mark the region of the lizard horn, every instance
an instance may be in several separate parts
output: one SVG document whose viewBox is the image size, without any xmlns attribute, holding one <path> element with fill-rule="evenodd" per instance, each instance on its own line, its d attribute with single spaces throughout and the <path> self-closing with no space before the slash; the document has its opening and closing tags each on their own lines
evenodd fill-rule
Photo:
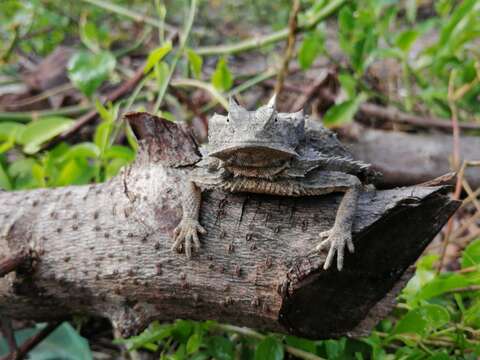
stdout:
<svg viewBox="0 0 480 360">
<path fill-rule="evenodd" d="M 248 116 L 248 111 L 244 108 L 238 104 L 232 96 L 230 96 L 229 99 L 229 106 L 228 113 L 230 114 L 233 121 L 238 120 L 244 120 L 249 117 Z"/>
<path fill-rule="evenodd" d="M 229 112 L 235 112 L 240 110 L 241 108 L 241 106 L 237 103 L 233 97 L 234 96 L 230 96 L 229 99 Z"/>
</svg>

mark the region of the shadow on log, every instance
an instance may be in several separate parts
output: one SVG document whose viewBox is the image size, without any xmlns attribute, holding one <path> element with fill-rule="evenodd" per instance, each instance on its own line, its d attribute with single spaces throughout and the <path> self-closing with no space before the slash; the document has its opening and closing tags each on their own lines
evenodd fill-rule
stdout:
<svg viewBox="0 0 480 360">
<path fill-rule="evenodd" d="M 319 270 L 326 255 L 308 256 L 320 232 L 332 226 L 341 195 L 334 194 L 320 197 L 294 198 L 211 192 L 205 194 L 201 211 L 201 222 L 208 232 L 202 239 L 202 249 L 190 260 L 170 250 L 172 233 L 181 216 L 180 198 L 189 172 L 199 157 L 195 143 L 178 125 L 141 113 L 127 116 L 142 139 L 137 161 L 106 184 L 0 193 L 0 250 L 3 263 L 16 254 L 29 254 L 28 267 L 22 266 L 0 279 L 0 310 L 2 315 L 45 321 L 61 319 L 78 313 L 108 317 L 124 336 L 139 332 L 153 320 L 172 320 L 178 318 L 201 320 L 211 319 L 273 331 L 288 332 L 311 338 L 327 338 L 346 334 L 356 336 L 367 333 L 393 306 L 395 297 L 410 275 L 409 268 L 460 204 L 448 197 L 443 187 L 416 187 L 363 193 L 360 198 L 354 228 L 355 254 L 347 254 L 343 272 Z"/>
</svg>

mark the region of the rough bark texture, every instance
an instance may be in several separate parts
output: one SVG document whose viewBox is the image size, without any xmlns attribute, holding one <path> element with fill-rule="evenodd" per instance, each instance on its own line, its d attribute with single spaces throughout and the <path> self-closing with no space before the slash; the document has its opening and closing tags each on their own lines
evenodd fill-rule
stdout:
<svg viewBox="0 0 480 360">
<path fill-rule="evenodd" d="M 181 219 L 181 195 L 188 172 L 199 157 L 194 141 L 173 123 L 155 120 L 147 115 L 137 114 L 130 117 L 134 126 L 143 139 L 137 161 L 115 178 L 104 184 L 4 193 L 0 193 L 0 253 L 4 260 L 13 254 L 29 253 L 29 266 L 24 266 L 0 279 L 0 311 L 11 317 L 50 321 L 77 313 L 109 317 L 124 336 L 137 332 L 154 319 L 171 320 L 176 318 L 211 319 L 275 331 L 285 331 L 313 338 L 364 334 L 393 307 L 394 298 L 410 275 L 407 270 L 459 205 L 444 194 L 444 187 L 426 188 L 414 187 L 361 194 L 354 225 L 355 254 L 346 256 L 344 271 L 323 271 L 320 266 L 325 256 L 308 256 L 317 239 L 318 233 L 331 227 L 342 195 L 296 198 L 208 192 L 204 194 L 200 221 L 209 233 L 202 238 L 202 249 L 188 261 L 184 255 L 170 252 L 172 231 Z"/>
<path fill-rule="evenodd" d="M 374 168 L 384 173 L 380 185 L 387 187 L 411 185 L 428 181 L 451 171 L 450 161 L 453 150 L 453 141 L 452 136 L 441 134 L 415 134 L 393 131 L 387 131 L 368 129 L 357 125 L 345 131 L 343 139 L 357 158 L 372 164 Z M 462 160 L 472 161 L 480 159 L 480 142 L 477 136 L 462 136 L 460 143 L 460 151 Z M 480 188 L 480 167 L 471 167 L 466 169 L 465 176 L 472 188 Z"/>
</svg>

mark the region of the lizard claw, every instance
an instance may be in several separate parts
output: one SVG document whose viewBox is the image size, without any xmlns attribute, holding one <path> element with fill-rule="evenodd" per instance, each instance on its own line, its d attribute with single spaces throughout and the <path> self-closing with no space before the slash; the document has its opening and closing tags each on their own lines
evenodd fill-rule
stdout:
<svg viewBox="0 0 480 360">
<path fill-rule="evenodd" d="M 324 238 L 324 237 L 328 236 L 328 238 L 322 241 L 315 247 L 315 251 L 320 252 L 325 249 L 329 248 L 328 254 L 323 267 L 325 271 L 330 267 L 333 261 L 335 254 L 337 255 L 337 268 L 340 272 L 342 270 L 343 266 L 345 247 L 347 248 L 350 253 L 354 253 L 354 246 L 352 240 L 352 236 L 350 232 L 339 231 L 335 231 L 335 228 L 327 231 L 320 234 L 320 237 Z"/>
<path fill-rule="evenodd" d="M 187 219 L 181 221 L 179 225 L 174 229 L 174 243 L 172 246 L 172 250 L 179 252 L 181 253 L 184 248 L 187 258 L 191 258 L 192 254 L 192 249 L 198 250 L 201 245 L 198 233 L 203 234 L 207 232 L 200 224 L 197 220 Z"/>
</svg>

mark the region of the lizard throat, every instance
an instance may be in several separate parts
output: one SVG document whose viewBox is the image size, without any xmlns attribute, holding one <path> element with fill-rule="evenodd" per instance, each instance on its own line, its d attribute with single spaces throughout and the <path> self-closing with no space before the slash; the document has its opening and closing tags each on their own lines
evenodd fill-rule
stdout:
<svg viewBox="0 0 480 360">
<path fill-rule="evenodd" d="M 239 166 L 229 164 L 223 167 L 235 177 L 257 178 L 272 179 L 280 174 L 288 167 L 288 163 L 284 161 L 281 165 L 268 167 Z"/>
</svg>

